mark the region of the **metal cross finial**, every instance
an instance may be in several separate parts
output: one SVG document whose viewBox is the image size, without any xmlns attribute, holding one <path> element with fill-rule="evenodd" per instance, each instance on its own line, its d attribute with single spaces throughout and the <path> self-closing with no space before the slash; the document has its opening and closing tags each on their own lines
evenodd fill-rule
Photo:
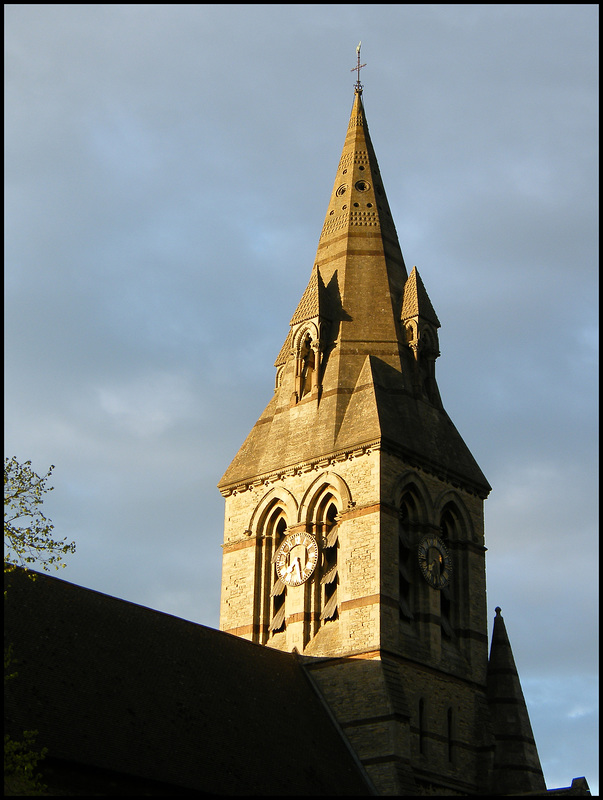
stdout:
<svg viewBox="0 0 603 800">
<path fill-rule="evenodd" d="M 350 71 L 357 71 L 357 79 L 356 83 L 355 88 L 356 93 L 361 94 L 363 89 L 362 85 L 360 81 L 360 69 L 366 66 L 366 64 L 360 64 L 360 56 L 361 42 L 358 43 L 357 50 L 357 66 Z"/>
</svg>

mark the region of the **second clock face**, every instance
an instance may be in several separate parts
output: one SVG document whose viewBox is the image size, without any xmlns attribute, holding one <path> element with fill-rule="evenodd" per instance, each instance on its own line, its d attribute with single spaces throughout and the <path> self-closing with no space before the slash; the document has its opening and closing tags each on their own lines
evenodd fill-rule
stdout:
<svg viewBox="0 0 603 800">
<path fill-rule="evenodd" d="M 312 535 L 303 532 L 288 535 L 278 548 L 275 557 L 276 570 L 278 575 L 285 584 L 295 586 L 304 583 L 313 573 L 318 561 L 318 544 Z"/>
<path fill-rule="evenodd" d="M 449 584 L 452 570 L 452 559 L 443 541 L 438 536 L 428 535 L 423 537 L 418 547 L 418 555 L 419 565 L 425 579 L 433 588 L 438 589 L 443 588 Z"/>
</svg>

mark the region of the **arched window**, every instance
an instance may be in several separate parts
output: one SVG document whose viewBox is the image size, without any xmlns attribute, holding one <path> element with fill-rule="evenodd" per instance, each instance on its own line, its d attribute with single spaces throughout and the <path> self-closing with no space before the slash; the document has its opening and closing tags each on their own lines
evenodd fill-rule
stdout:
<svg viewBox="0 0 603 800">
<path fill-rule="evenodd" d="M 338 534 L 338 511 L 333 494 L 327 493 L 317 507 L 317 522 L 316 533 L 322 545 L 322 554 L 321 577 L 320 581 L 321 591 L 320 605 L 321 609 L 320 618 L 321 623 L 338 618 L 337 589 L 339 583 L 338 566 L 339 539 Z"/>
<path fill-rule="evenodd" d="M 304 635 L 308 642 L 339 617 L 341 600 L 340 581 L 341 556 L 340 539 L 340 517 L 342 510 L 351 507 L 351 493 L 346 483 L 337 473 L 329 471 L 321 474 L 308 486 L 300 504 L 298 517 L 305 527 L 306 531 L 315 537 L 319 551 L 319 561 L 314 573 L 306 583 L 304 610 L 307 622 L 304 626 Z"/>
<path fill-rule="evenodd" d="M 300 350 L 300 365 L 299 369 L 300 373 L 300 386 L 299 395 L 300 399 L 310 393 L 313 387 L 313 377 L 315 369 L 315 354 L 312 345 L 312 338 L 308 332 L 304 338 Z"/>
<path fill-rule="evenodd" d="M 407 491 L 402 498 L 399 510 L 398 563 L 398 586 L 399 590 L 398 601 L 399 615 L 402 620 L 410 621 L 414 620 L 413 609 L 413 563 L 414 544 L 413 529 L 417 522 L 417 506 L 411 493 Z"/>
<path fill-rule="evenodd" d="M 453 635 L 453 628 L 452 624 L 453 612 L 453 584 L 455 577 L 453 572 L 451 583 L 441 589 L 440 594 L 440 620 L 442 632 L 445 637 L 450 639 Z M 458 516 L 452 504 L 448 504 L 444 509 L 441 517 L 440 528 L 440 535 L 446 547 L 450 550 L 458 537 Z"/>
<path fill-rule="evenodd" d="M 433 346 L 431 334 L 428 327 L 423 327 L 421 334 L 421 351 L 425 354 L 429 354 L 433 350 Z"/>
<path fill-rule="evenodd" d="M 319 388 L 319 363 L 320 359 L 319 350 L 319 333 L 316 325 L 311 325 L 310 329 L 306 328 L 298 330 L 294 337 L 293 347 L 295 354 L 295 388 L 291 400 L 292 404 L 296 404 L 304 398 L 317 397 Z"/>
<path fill-rule="evenodd" d="M 275 564 L 275 556 L 281 542 L 286 534 L 287 522 L 283 510 L 277 505 L 269 514 L 266 525 L 266 539 L 271 542 L 271 568 L 269 614 L 270 622 L 268 631 L 271 635 L 285 628 L 285 610 L 286 586 L 277 574 Z"/>
</svg>

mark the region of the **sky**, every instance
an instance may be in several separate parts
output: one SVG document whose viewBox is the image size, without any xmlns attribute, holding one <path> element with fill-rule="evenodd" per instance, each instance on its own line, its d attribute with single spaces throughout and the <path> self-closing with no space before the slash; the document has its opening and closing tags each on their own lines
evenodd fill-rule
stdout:
<svg viewBox="0 0 603 800">
<path fill-rule="evenodd" d="M 59 578 L 212 627 L 218 627 L 224 501 L 215 486 L 273 393 L 276 358 L 312 269 L 353 101 L 357 43 L 362 40 L 363 105 L 408 270 L 416 264 L 442 326 L 436 373 L 444 406 L 493 487 L 486 505 L 488 615 L 502 607 L 548 787 L 562 787 L 583 774 L 598 795 L 598 6 L 577 4 L 444 5 L 7 4 L 5 16 L 5 455 L 30 461 L 39 474 L 56 465 L 44 508 L 59 535 L 78 545 Z"/>
</svg>

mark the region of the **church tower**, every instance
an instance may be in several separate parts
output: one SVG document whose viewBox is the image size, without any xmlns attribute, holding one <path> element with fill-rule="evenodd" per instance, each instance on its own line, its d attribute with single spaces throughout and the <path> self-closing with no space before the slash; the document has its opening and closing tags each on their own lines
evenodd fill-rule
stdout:
<svg viewBox="0 0 603 800">
<path fill-rule="evenodd" d="M 220 629 L 280 650 L 297 652 L 364 765 L 379 794 L 498 794 L 493 781 L 509 765 L 496 760 L 497 742 L 507 740 L 504 718 L 495 731 L 489 706 L 488 684 L 501 686 L 488 671 L 488 656 L 483 503 L 491 487 L 442 406 L 435 374 L 440 323 L 417 269 L 407 272 L 369 132 L 358 81 L 345 141 L 308 285 L 294 313 L 277 360 L 274 394 L 218 485 L 226 501 Z M 516 769 L 508 791 L 537 791 L 545 787 L 526 712 L 508 735 L 522 741 L 522 748 L 505 750 Z M 496 688 L 498 708 L 506 701 Z"/>
</svg>

